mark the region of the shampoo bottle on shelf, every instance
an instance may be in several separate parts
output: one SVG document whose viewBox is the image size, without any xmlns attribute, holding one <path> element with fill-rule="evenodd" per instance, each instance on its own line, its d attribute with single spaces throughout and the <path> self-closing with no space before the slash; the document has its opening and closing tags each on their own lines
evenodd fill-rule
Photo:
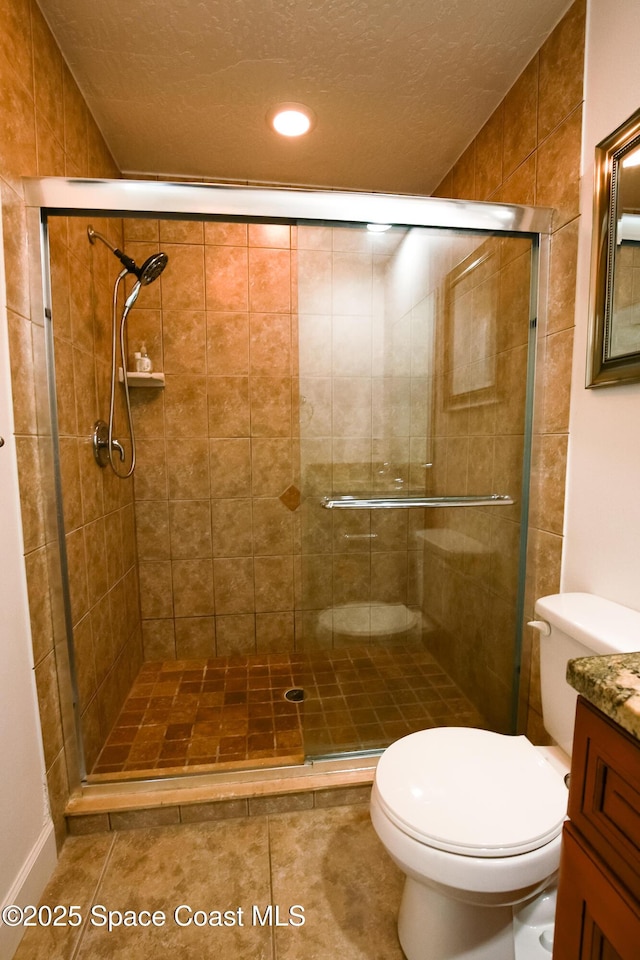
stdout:
<svg viewBox="0 0 640 960">
<path fill-rule="evenodd" d="M 143 342 L 140 349 L 140 353 L 135 355 L 137 372 L 147 373 L 151 373 L 153 368 L 152 362 L 148 355 L 145 342 Z"/>
</svg>

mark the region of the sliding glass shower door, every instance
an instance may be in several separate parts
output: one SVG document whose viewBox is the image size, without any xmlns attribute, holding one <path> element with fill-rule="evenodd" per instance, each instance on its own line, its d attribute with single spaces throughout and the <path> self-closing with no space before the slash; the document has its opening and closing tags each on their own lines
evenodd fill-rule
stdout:
<svg viewBox="0 0 640 960">
<path fill-rule="evenodd" d="M 519 649 L 519 618 L 528 480 L 530 342 L 533 323 L 534 242 L 529 238 L 395 226 L 383 232 L 358 227 L 302 226 L 298 227 L 298 297 L 300 400 L 300 559 L 296 641 L 303 654 L 305 751 L 311 757 L 377 750 L 411 731 L 437 725 L 472 725 L 511 732 Z"/>
</svg>

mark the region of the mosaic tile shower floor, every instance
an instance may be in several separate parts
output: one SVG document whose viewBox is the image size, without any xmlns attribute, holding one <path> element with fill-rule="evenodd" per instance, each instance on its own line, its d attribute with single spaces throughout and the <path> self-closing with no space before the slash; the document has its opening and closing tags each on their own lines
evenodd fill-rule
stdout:
<svg viewBox="0 0 640 960">
<path fill-rule="evenodd" d="M 208 770 L 302 763 L 306 757 L 378 749 L 413 731 L 441 725 L 486 726 L 483 718 L 424 647 L 413 643 L 350 647 L 323 652 L 220 657 L 208 660 L 149 662 L 143 665 L 89 778 L 93 781 L 134 778 L 157 770 L 166 775 Z M 283 694 L 293 686 L 305 689 L 304 704 L 288 701 Z"/>
</svg>

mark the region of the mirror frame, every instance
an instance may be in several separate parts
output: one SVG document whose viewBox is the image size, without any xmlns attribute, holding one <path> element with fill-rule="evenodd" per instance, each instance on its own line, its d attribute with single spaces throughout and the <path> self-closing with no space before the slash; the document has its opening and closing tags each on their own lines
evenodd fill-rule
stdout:
<svg viewBox="0 0 640 960">
<path fill-rule="evenodd" d="M 640 109 L 596 146 L 594 180 L 594 200 L 590 303 L 590 327 L 586 387 L 592 387 L 640 380 L 640 343 L 637 351 L 613 358 L 607 356 L 610 341 L 616 249 L 616 212 L 620 162 L 624 155 L 635 147 L 640 147 Z"/>
</svg>

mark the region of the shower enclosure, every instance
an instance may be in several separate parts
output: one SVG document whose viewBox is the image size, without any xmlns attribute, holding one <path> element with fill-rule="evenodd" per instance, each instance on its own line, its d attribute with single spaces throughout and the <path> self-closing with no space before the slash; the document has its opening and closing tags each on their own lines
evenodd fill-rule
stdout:
<svg viewBox="0 0 640 960">
<path fill-rule="evenodd" d="M 69 657 L 67 685 L 78 741 L 79 777 L 89 783 L 269 767 L 377 752 L 405 733 L 433 725 L 467 724 L 514 733 L 518 692 L 539 274 L 549 227 L 548 212 L 525 207 L 401 197 L 146 182 L 34 180 L 27 183 L 42 260 L 60 562 Z M 113 312 L 126 315 L 125 366 L 137 452 L 134 475 L 122 479 L 97 464 L 90 435 L 108 407 Z M 111 303 L 119 268 L 106 244 L 93 244 L 87 230 L 110 239 L 129 263 L 154 263 L 163 251 L 163 274 L 133 293 L 134 272 Z M 129 458 L 131 443 L 122 381 L 115 391 L 113 428 L 106 443 Z M 145 344 L 154 372 L 136 372 L 134 356 Z"/>
</svg>

